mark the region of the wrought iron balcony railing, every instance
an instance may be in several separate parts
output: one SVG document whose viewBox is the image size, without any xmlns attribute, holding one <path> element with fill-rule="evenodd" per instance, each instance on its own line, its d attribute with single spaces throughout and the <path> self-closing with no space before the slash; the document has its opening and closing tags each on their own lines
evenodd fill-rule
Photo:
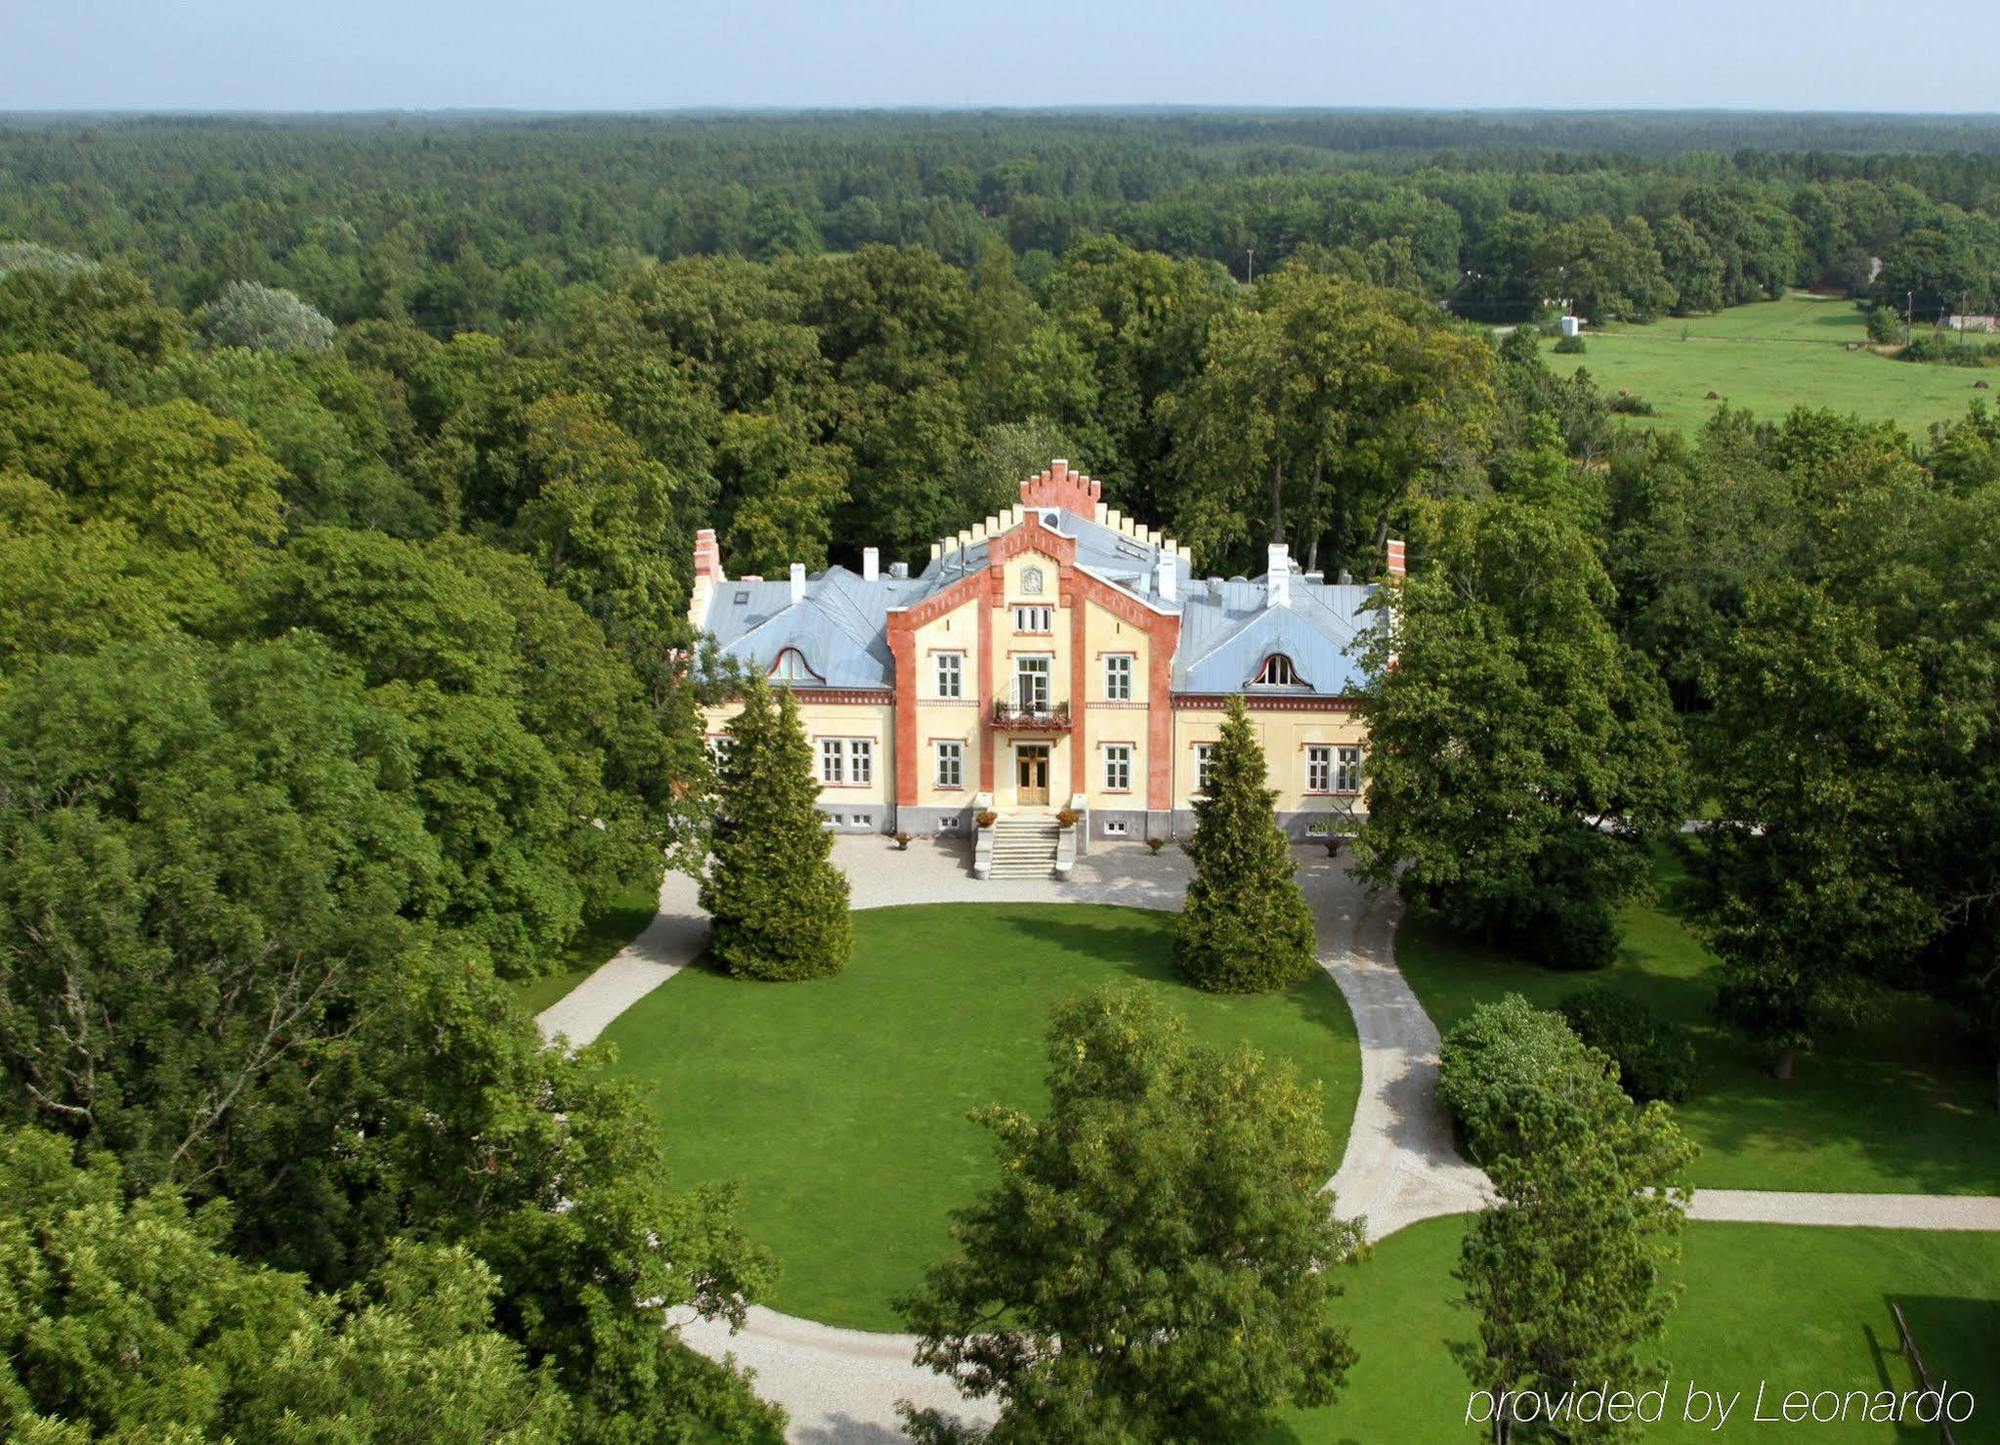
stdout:
<svg viewBox="0 0 2000 1445">
<path fill-rule="evenodd" d="M 995 699 L 992 720 L 996 727 L 1017 731 L 1067 731 L 1072 727 L 1070 707 L 1067 701 L 1050 704 L 1026 705 L 1003 699 Z"/>
</svg>

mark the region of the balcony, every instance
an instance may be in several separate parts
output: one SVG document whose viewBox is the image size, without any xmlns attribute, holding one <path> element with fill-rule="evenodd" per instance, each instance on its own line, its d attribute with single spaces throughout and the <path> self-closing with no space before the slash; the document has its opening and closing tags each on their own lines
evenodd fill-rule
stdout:
<svg viewBox="0 0 2000 1445">
<path fill-rule="evenodd" d="M 1022 704 L 1003 699 L 995 699 L 991 721 L 995 728 L 1012 732 L 1068 732 L 1072 726 L 1069 702 Z"/>
</svg>

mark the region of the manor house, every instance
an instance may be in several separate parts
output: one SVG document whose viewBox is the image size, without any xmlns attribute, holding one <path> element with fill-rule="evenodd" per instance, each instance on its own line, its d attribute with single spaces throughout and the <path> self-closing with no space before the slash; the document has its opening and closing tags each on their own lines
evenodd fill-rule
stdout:
<svg viewBox="0 0 2000 1445">
<path fill-rule="evenodd" d="M 713 530 L 699 533 L 689 618 L 728 654 L 794 692 L 815 753 L 823 813 L 839 829 L 969 834 L 979 811 L 1044 823 L 1065 807 L 1078 813 L 1083 839 L 1166 838 L 1193 828 L 1192 807 L 1230 695 L 1241 694 L 1262 737 L 1281 822 L 1297 838 L 1333 830 L 1359 805 L 1365 730 L 1356 703 L 1361 669 L 1349 644 L 1380 615 L 1363 609 L 1374 588 L 1298 571 L 1283 545 L 1271 545 L 1264 577 L 1196 578 L 1183 548 L 1104 505 L 1099 484 L 1059 461 L 1021 485 L 1018 505 L 933 546 L 920 575 L 899 563 L 882 572 L 876 548 L 865 549 L 860 574 L 835 565 L 814 577 L 794 563 L 787 579 L 728 578 Z M 711 746 L 720 746 L 730 707 L 709 714 Z M 1402 542 L 1390 542 L 1388 574 L 1403 573 Z"/>
</svg>

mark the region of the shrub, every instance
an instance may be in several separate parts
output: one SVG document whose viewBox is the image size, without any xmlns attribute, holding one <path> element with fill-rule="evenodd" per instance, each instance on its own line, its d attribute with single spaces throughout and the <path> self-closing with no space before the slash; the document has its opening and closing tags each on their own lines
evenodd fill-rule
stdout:
<svg viewBox="0 0 2000 1445">
<path fill-rule="evenodd" d="M 1617 1062 L 1625 1091 L 1640 1103 L 1655 1100 L 1684 1102 L 1697 1082 L 1698 1069 L 1695 1045 L 1685 1030 L 1657 1018 L 1637 1000 L 1602 987 L 1589 987 L 1570 993 L 1558 1005 L 1560 1013 L 1583 1042 L 1604 1052 Z"/>
<path fill-rule="evenodd" d="M 1912 362 L 1969 367 L 2000 365 L 2000 346 L 1969 340 L 1959 334 L 1942 330 L 1937 330 L 1927 334 L 1916 335 L 1899 354 L 1899 359 Z"/>
<path fill-rule="evenodd" d="M 1585 1044 L 1559 1013 L 1533 1008 L 1520 995 L 1510 994 L 1499 1003 L 1482 1005 L 1445 1035 L 1441 1057 L 1439 1099 L 1457 1122 L 1473 1158 L 1486 1162 L 1520 1148 L 1520 1120 L 1550 1108 L 1574 1109 L 1583 1118 L 1603 1113 L 1611 1091 L 1626 1108 L 1630 1106 L 1616 1085 L 1615 1065 L 1608 1055 Z"/>
<path fill-rule="evenodd" d="M 1866 317 L 1866 332 L 1870 341 L 1877 344 L 1893 344 L 1901 339 L 1901 325 L 1893 310 L 1885 307 L 1877 306 L 1868 311 Z"/>
<path fill-rule="evenodd" d="M 1560 337 L 1554 344 L 1552 348 L 1553 352 L 1567 355 L 1585 353 L 1587 348 L 1584 339 L 1581 335 Z"/>
<path fill-rule="evenodd" d="M 1608 411 L 1617 414 L 1641 416 L 1652 416 L 1656 414 L 1654 406 L 1640 397 L 1621 391 L 1608 402 Z"/>
</svg>

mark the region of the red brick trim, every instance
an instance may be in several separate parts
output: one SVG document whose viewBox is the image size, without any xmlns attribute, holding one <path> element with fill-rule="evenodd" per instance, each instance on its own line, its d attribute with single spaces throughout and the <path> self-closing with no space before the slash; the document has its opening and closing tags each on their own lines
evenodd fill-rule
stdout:
<svg viewBox="0 0 2000 1445">
<path fill-rule="evenodd" d="M 1240 694 L 1172 694 L 1172 707 L 1177 710 L 1211 709 L 1224 710 L 1231 696 L 1241 696 L 1248 711 L 1291 711 L 1335 713 L 1352 713 L 1362 709 L 1366 700 L 1352 697 L 1294 696 L 1261 696 L 1253 691 Z"/>
</svg>

